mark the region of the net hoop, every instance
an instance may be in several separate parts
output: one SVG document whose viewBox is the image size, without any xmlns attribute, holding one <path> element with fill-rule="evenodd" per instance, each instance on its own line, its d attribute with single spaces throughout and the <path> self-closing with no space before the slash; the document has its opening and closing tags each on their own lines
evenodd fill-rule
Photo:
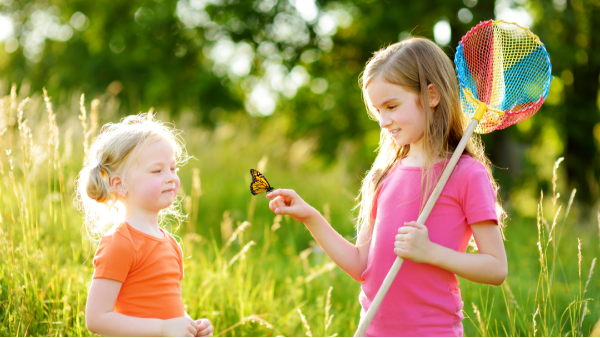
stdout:
<svg viewBox="0 0 600 338">
<path fill-rule="evenodd" d="M 526 120 L 537 112 L 547 97 L 552 79 L 550 58 L 545 47 L 537 35 L 533 34 L 530 30 L 515 23 L 502 20 L 489 20 L 480 23 L 468 31 L 460 41 L 454 58 L 460 90 L 461 105 L 464 117 L 470 120 L 481 101 L 488 106 L 480 124 L 474 132 L 481 133 L 488 133 Z"/>
</svg>

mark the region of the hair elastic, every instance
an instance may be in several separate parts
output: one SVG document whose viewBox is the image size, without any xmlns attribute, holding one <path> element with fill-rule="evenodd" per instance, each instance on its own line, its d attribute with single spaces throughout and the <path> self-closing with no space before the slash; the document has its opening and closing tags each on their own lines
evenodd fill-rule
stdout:
<svg viewBox="0 0 600 338">
<path fill-rule="evenodd" d="M 102 169 L 101 164 L 99 164 L 97 165 L 100 170 Z"/>
</svg>

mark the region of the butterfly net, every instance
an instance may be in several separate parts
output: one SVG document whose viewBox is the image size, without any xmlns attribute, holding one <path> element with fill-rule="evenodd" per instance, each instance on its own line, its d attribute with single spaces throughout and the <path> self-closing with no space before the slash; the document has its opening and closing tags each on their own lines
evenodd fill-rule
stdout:
<svg viewBox="0 0 600 338">
<path fill-rule="evenodd" d="M 470 30 L 460 41 L 455 57 L 455 63 L 460 87 L 461 105 L 465 118 L 470 120 L 481 102 L 486 104 L 487 108 L 475 132 L 480 133 L 488 133 L 524 121 L 537 112 L 547 97 L 552 79 L 550 58 L 539 38 L 530 31 L 513 23 L 508 23 L 501 20 L 495 21 L 490 20 L 479 24 Z"/>
</svg>

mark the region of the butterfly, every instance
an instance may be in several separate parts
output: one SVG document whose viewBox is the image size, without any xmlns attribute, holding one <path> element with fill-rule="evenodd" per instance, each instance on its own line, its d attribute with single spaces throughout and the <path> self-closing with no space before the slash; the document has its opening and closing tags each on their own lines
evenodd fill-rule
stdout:
<svg viewBox="0 0 600 338">
<path fill-rule="evenodd" d="M 260 193 L 273 191 L 274 189 L 268 182 L 266 178 L 258 171 L 251 168 L 250 172 L 252 176 L 252 181 L 250 186 L 250 190 L 253 195 L 262 194 Z"/>
</svg>

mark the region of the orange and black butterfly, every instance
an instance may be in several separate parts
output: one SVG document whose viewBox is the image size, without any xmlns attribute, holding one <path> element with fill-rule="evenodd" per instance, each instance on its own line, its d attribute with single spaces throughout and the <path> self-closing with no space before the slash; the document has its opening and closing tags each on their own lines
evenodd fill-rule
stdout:
<svg viewBox="0 0 600 338">
<path fill-rule="evenodd" d="M 255 195 L 274 190 L 274 188 L 269 184 L 267 180 L 259 171 L 252 169 L 251 168 L 250 172 L 252 176 L 252 181 L 250 186 L 250 190 L 253 195 Z"/>
</svg>

